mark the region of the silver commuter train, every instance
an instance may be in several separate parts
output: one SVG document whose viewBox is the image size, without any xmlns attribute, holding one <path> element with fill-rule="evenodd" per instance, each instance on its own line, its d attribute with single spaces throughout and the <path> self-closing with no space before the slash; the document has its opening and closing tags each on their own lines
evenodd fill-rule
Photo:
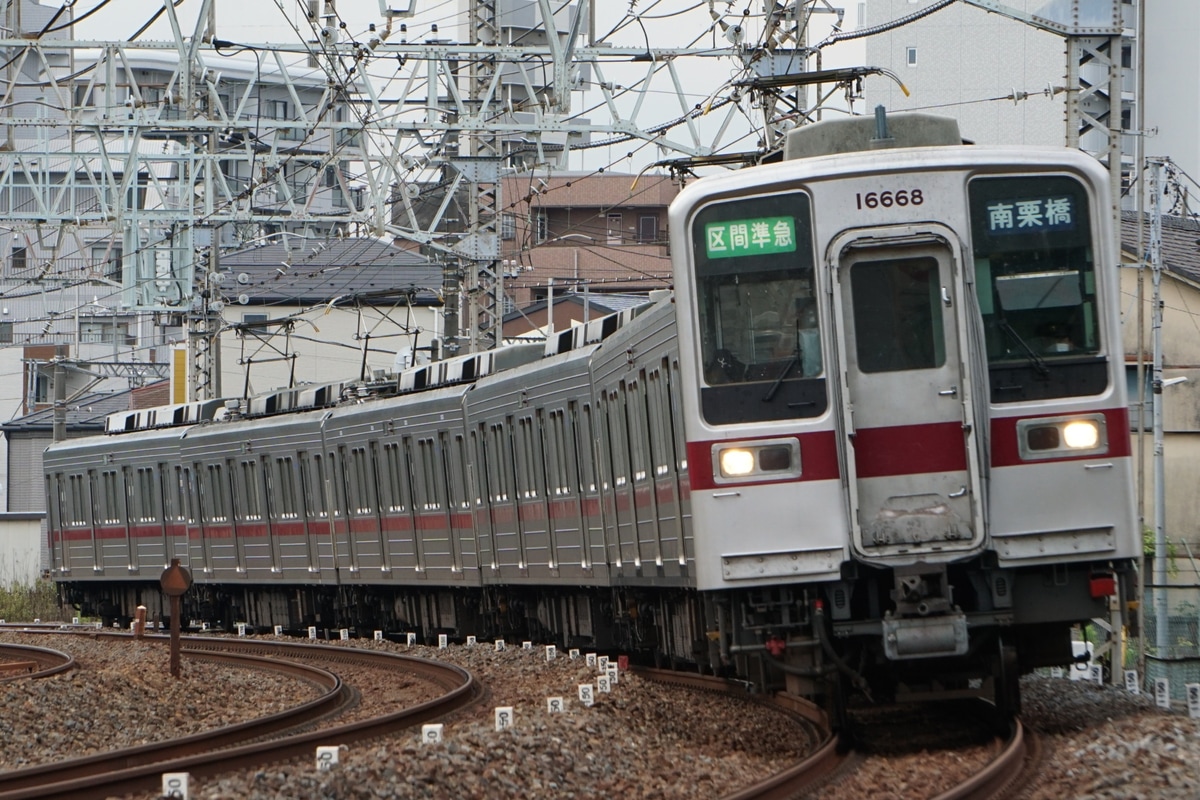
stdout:
<svg viewBox="0 0 1200 800">
<path fill-rule="evenodd" d="M 674 297 L 558 335 L 543 347 L 517 346 L 409 370 L 386 382 L 289 390 L 219 409 L 211 422 L 172 425 L 204 411 L 165 409 L 117 416 L 113 435 L 58 443 L 46 451 L 51 550 L 65 597 L 87 612 L 122 618 L 139 602 L 161 610 L 157 573 L 170 557 L 180 558 L 197 579 L 185 616 L 215 624 L 275 625 L 520 637 L 605 649 L 747 677 L 760 685 L 831 698 L 839 709 L 852 689 L 879 699 L 914 694 L 990 694 L 1005 712 L 1018 708 L 1017 675 L 1034 667 L 1071 662 L 1070 630 L 1132 596 L 1132 569 L 1138 555 L 1115 250 L 1105 173 L 1090 157 L 1068 150 L 964 146 L 952 121 L 914 114 L 821 123 L 791 133 L 783 162 L 698 181 L 680 194 L 670 211 Z"/>
</svg>

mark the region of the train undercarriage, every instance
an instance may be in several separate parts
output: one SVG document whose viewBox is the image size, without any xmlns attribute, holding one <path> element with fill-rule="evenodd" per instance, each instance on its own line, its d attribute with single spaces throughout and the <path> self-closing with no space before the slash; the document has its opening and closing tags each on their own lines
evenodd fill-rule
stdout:
<svg viewBox="0 0 1200 800">
<path fill-rule="evenodd" d="M 426 590 L 359 585 L 283 587 L 196 584 L 183 599 L 184 628 L 232 631 L 242 622 L 253 632 L 307 635 L 315 628 L 319 638 L 338 638 L 342 629 L 357 637 L 372 637 L 377 630 L 390 640 L 403 641 L 413 632 L 421 644 L 435 644 L 442 633 L 452 642 L 507 640 L 626 654 L 636 663 L 692 670 L 746 680 L 763 691 L 784 691 L 821 700 L 836 716 L 851 704 L 981 696 L 993 700 L 1006 717 L 1019 711 L 1018 676 L 1037 667 L 1072 664 L 1071 632 L 1076 625 L 1106 614 L 1111 593 L 1127 585 L 1128 565 L 1106 563 L 1063 565 L 1018 571 L 990 569 L 980 562 L 952 567 L 922 566 L 890 571 L 849 564 L 838 582 L 700 594 L 687 589 L 518 587 Z M 62 584 L 62 599 L 83 617 L 101 620 L 105 626 L 127 627 L 138 605 L 146 605 L 149 619 L 169 624 L 169 607 L 157 584 L 103 583 Z"/>
</svg>

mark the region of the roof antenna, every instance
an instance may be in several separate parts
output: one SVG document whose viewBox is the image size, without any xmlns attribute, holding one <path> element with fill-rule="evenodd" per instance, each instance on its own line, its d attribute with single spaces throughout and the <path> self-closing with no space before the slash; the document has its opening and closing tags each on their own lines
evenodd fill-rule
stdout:
<svg viewBox="0 0 1200 800">
<path fill-rule="evenodd" d="M 870 149 L 884 149 L 891 148 L 896 146 L 896 140 L 890 134 L 888 129 L 886 108 L 881 104 L 875 107 L 876 136 L 870 142 Z"/>
</svg>

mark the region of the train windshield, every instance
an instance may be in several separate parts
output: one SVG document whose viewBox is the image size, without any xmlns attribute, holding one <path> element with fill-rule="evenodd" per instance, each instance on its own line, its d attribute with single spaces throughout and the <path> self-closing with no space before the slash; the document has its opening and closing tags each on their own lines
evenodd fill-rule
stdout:
<svg viewBox="0 0 1200 800">
<path fill-rule="evenodd" d="M 968 185 L 975 271 L 989 364 L 992 369 L 993 401 L 1002 402 L 1089 393 L 1104 389 L 1106 373 L 1098 362 L 1101 346 L 1088 196 L 1082 184 L 1067 176 L 977 178 Z"/>
<path fill-rule="evenodd" d="M 762 197 L 746 198 L 710 205 L 698 212 L 693 229 L 701 357 L 705 381 L 709 386 L 781 381 L 820 375 L 822 368 L 814 278 L 809 198 L 800 192 Z"/>
</svg>

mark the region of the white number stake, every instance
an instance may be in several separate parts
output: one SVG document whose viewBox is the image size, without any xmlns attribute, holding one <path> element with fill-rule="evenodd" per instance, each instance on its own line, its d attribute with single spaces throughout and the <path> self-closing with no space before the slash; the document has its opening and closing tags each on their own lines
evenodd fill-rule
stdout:
<svg viewBox="0 0 1200 800">
<path fill-rule="evenodd" d="M 580 655 L 579 649 L 575 648 L 571 648 L 569 651 L 569 659 L 573 660 L 577 660 Z"/>
<path fill-rule="evenodd" d="M 522 641 L 522 650 L 533 650 L 533 645 L 531 641 Z"/>
<path fill-rule="evenodd" d="M 597 664 L 597 655 L 594 653 L 588 653 L 585 657 L 585 661 L 588 667 L 596 668 Z"/>
<path fill-rule="evenodd" d="M 407 634 L 406 641 L 408 646 L 415 646 L 417 643 L 417 637 L 415 632 L 408 632 Z"/>
<path fill-rule="evenodd" d="M 448 634 L 438 634 L 438 649 L 448 649 Z"/>
<path fill-rule="evenodd" d="M 1159 678 L 1155 680 L 1154 689 L 1156 705 L 1161 708 L 1169 710 L 1171 701 L 1170 694 L 1169 679 L 1165 678 Z"/>
<path fill-rule="evenodd" d="M 181 800 L 188 800 L 189 796 L 189 787 L 190 773 L 162 773 L 162 797 Z"/>
<path fill-rule="evenodd" d="M 618 676 L 619 668 L 615 665 L 609 664 L 606 674 L 609 680 L 611 685 L 615 686 L 619 683 Z"/>
<path fill-rule="evenodd" d="M 563 712 L 565 707 L 562 697 L 549 697 L 547 700 L 547 709 L 549 713 L 559 713 Z"/>
<path fill-rule="evenodd" d="M 316 766 L 319 771 L 328 771 L 335 765 L 339 763 L 339 746 L 318 746 L 316 749 Z"/>
<path fill-rule="evenodd" d="M 607 673 L 598 677 L 597 682 L 598 690 L 602 693 L 611 693 L 611 685 Z"/>
<path fill-rule="evenodd" d="M 443 742 L 443 735 L 444 725 L 441 723 L 427 724 L 422 726 L 422 731 L 421 738 L 423 744 L 435 744 Z"/>
<path fill-rule="evenodd" d="M 495 730 L 499 732 L 512 727 L 514 723 L 513 707 L 495 707 Z"/>
<path fill-rule="evenodd" d="M 283 632 L 283 627 L 280 625 L 274 625 L 274 636 L 281 636 Z"/>
<path fill-rule="evenodd" d="M 598 670 L 602 673 L 606 673 L 608 668 L 609 660 L 608 656 L 598 656 L 596 662 L 596 666 Z"/>
<path fill-rule="evenodd" d="M 580 701 L 584 706 L 591 707 L 594 703 L 594 685 L 590 684 L 580 684 L 578 687 L 578 696 Z"/>
<path fill-rule="evenodd" d="M 374 630 L 374 641 L 379 642 L 383 641 L 383 631 L 379 630 Z"/>
<path fill-rule="evenodd" d="M 468 635 L 466 638 L 466 647 L 472 647 L 476 646 L 477 642 L 477 637 L 474 635 Z"/>
<path fill-rule="evenodd" d="M 1200 684 L 1196 683 L 1185 684 L 1186 693 L 1188 704 L 1189 717 L 1193 719 L 1200 719 Z"/>
<path fill-rule="evenodd" d="M 547 662 L 555 660 L 557 653 L 555 645 L 550 645 L 545 647 L 545 655 Z"/>
<path fill-rule="evenodd" d="M 500 652 L 505 650 L 505 641 L 502 639 L 496 639 L 495 642 L 495 652 Z"/>
<path fill-rule="evenodd" d="M 341 641 L 349 641 L 349 633 L 348 629 L 340 629 L 339 633 Z"/>
<path fill-rule="evenodd" d="M 308 638 L 311 640 L 315 640 L 317 637 L 317 628 L 314 626 L 310 626 L 308 629 Z"/>
<path fill-rule="evenodd" d="M 240 637 L 244 637 L 246 634 L 246 630 L 247 626 L 246 623 L 237 623 L 237 635 Z"/>
<path fill-rule="evenodd" d="M 1125 687 L 1128 692 L 1135 695 L 1140 694 L 1140 683 L 1137 670 L 1125 670 L 1124 675 Z"/>
</svg>

